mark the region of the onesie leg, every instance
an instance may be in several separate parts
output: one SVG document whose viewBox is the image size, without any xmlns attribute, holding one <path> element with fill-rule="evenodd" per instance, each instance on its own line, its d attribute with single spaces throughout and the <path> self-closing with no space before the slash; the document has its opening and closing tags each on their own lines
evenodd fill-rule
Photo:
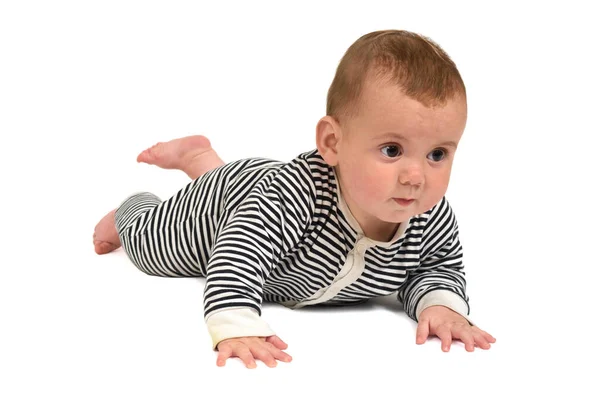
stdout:
<svg viewBox="0 0 600 400">
<path fill-rule="evenodd" d="M 142 271 L 150 275 L 173 277 L 203 276 L 199 263 L 194 243 L 194 227 L 192 218 L 182 216 L 182 206 L 178 200 L 178 195 L 164 202 L 151 193 L 138 193 L 128 198 L 116 209 L 114 221 L 123 248 L 134 265 Z"/>
</svg>

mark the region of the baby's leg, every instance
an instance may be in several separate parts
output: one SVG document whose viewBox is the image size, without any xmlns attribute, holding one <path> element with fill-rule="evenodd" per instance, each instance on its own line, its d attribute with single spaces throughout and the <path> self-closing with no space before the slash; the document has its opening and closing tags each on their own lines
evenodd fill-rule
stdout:
<svg viewBox="0 0 600 400">
<path fill-rule="evenodd" d="M 205 272 L 200 269 L 200 260 L 197 250 L 197 223 L 194 217 L 195 207 L 192 203 L 196 197 L 186 195 L 194 188 L 190 185 L 168 200 L 163 202 L 152 193 L 139 193 L 129 197 L 115 210 L 111 211 L 98 223 L 94 237 L 95 252 L 99 254 L 109 253 L 122 245 L 129 258 L 138 269 L 150 275 L 176 277 L 204 276 Z"/>
<path fill-rule="evenodd" d="M 198 135 L 176 139 L 163 143 L 158 143 L 138 155 L 137 161 L 157 166 L 166 169 L 178 169 L 186 173 L 191 179 L 195 179 L 207 172 L 224 164 L 224 163 L 211 146 L 210 142 L 205 136 Z"/>
</svg>

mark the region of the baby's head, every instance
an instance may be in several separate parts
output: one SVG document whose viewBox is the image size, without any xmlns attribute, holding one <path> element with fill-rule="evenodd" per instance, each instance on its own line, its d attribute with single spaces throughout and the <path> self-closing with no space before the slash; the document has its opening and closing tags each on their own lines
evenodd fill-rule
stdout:
<svg viewBox="0 0 600 400">
<path fill-rule="evenodd" d="M 439 46 L 427 38 L 405 31 L 381 31 L 367 34 L 357 40 L 346 52 L 339 65 L 327 97 L 327 115 L 320 120 L 317 126 L 317 148 L 327 163 L 336 168 L 343 196 L 351 211 L 367 235 L 383 239 L 392 234 L 398 224 L 433 207 L 444 195 L 448 185 L 454 154 L 465 127 L 467 112 L 465 87 L 456 66 Z"/>
</svg>

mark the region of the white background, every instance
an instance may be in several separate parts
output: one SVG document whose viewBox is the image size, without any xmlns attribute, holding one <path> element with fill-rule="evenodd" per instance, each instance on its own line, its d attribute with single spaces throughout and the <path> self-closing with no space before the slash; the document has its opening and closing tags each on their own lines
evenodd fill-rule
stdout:
<svg viewBox="0 0 600 400">
<path fill-rule="evenodd" d="M 597 201 L 599 141 L 598 16 L 586 2 L 424 2 L 400 0 L 355 2 L 261 2 L 3 1 L 0 6 L 1 261 L 0 266 L 0 398 L 126 399 L 271 398 L 525 398 L 598 398 L 598 230 Z M 294 361 L 271 370 L 260 363 L 256 370 L 246 370 L 238 360 L 230 360 L 225 368 L 217 368 L 202 315 L 202 279 L 152 278 L 134 269 L 122 251 L 99 257 L 93 252 L 92 234 L 95 223 L 130 193 L 145 189 L 166 198 L 188 181 L 184 174 L 135 163 L 137 153 L 155 142 L 204 132 L 225 161 L 256 155 L 286 160 L 314 147 L 315 124 L 325 111 L 326 93 L 340 58 L 354 40 L 373 29 L 409 29 L 430 36 L 452 56 L 463 76 L 469 96 L 469 121 L 455 164 L 448 197 L 458 217 L 465 254 L 472 319 L 499 339 L 491 350 L 467 353 L 459 342 L 444 354 L 437 339 L 415 346 L 415 324 L 388 298 L 359 308 L 290 310 L 274 305 L 265 306 L 264 317 L 288 344 Z"/>
</svg>

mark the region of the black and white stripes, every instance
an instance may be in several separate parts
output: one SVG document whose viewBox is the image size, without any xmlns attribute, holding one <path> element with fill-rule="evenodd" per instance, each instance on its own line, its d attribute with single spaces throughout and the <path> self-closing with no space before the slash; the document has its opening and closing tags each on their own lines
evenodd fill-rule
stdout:
<svg viewBox="0 0 600 400">
<path fill-rule="evenodd" d="M 251 309 L 260 314 L 262 300 L 272 301 L 294 306 L 323 302 L 345 304 L 397 292 L 409 316 L 417 318 L 416 311 L 420 300 L 431 291 L 449 291 L 467 303 L 462 261 L 462 250 L 458 237 L 458 227 L 448 202 L 444 199 L 430 211 L 412 218 L 404 227 L 404 233 L 392 243 L 375 242 L 363 237 L 353 226 L 340 198 L 334 172 L 315 151 L 305 153 L 288 163 L 262 159 L 246 159 L 230 163 L 207 173 L 190 183 L 164 203 L 150 193 L 139 193 L 125 200 L 116 212 L 116 224 L 124 248 L 133 263 L 145 273 L 162 276 L 203 276 L 207 277 L 204 299 L 204 308 L 206 319 L 218 312 L 242 308 Z"/>
</svg>

